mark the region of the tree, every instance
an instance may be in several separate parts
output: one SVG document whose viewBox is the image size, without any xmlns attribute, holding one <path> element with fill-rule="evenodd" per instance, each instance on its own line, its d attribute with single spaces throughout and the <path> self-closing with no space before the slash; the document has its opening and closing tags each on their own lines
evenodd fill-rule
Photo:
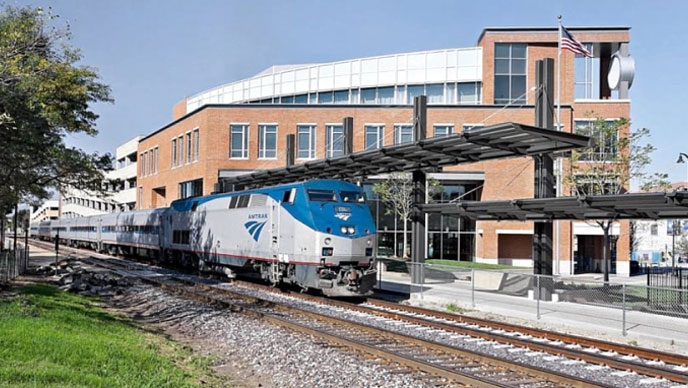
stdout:
<svg viewBox="0 0 688 388">
<path fill-rule="evenodd" d="M 403 221 L 403 249 L 402 258 L 408 258 L 407 246 L 408 242 L 407 229 L 408 231 L 408 222 L 413 211 L 413 186 L 412 175 L 408 173 L 390 173 L 385 180 L 374 184 L 372 188 L 373 192 L 386 204 L 386 214 L 393 214 Z M 441 187 L 438 180 L 428 180 L 430 190 L 437 190 Z"/>
<path fill-rule="evenodd" d="M 109 87 L 101 82 L 95 68 L 76 64 L 83 59 L 80 53 L 65 42 L 70 37 L 68 27 L 60 28 L 54 26 L 57 16 L 40 8 L 7 6 L 0 13 L 0 137 L 3 141 L 0 163 L 0 210 L 7 211 L 17 202 L 35 203 L 50 196 L 53 189 L 59 190 L 66 186 L 95 191 L 102 191 L 103 171 L 110 169 L 112 163 L 110 155 L 89 154 L 77 148 L 67 146 L 63 139 L 68 134 L 83 134 L 94 136 L 98 133 L 95 124 L 98 117 L 91 109 L 93 104 L 99 102 L 112 102 Z"/>
<path fill-rule="evenodd" d="M 646 169 L 652 161 L 651 154 L 657 149 L 647 141 L 651 131 L 647 128 L 642 128 L 627 134 L 622 133 L 631 125 L 627 119 L 607 120 L 599 117 L 586 126 L 577 128 L 578 133 L 592 137 L 590 147 L 572 151 L 569 164 L 570 172 L 564 180 L 576 196 L 609 195 L 623 194 L 628 191 L 632 180 L 637 180 L 640 187 L 646 190 L 653 188 L 668 188 L 669 184 L 665 173 L 647 173 Z M 611 246 L 610 231 L 615 219 L 594 221 L 603 231 L 604 238 L 603 261 L 604 280 L 609 281 Z M 591 117 L 595 117 L 595 113 L 588 113 Z"/>
</svg>

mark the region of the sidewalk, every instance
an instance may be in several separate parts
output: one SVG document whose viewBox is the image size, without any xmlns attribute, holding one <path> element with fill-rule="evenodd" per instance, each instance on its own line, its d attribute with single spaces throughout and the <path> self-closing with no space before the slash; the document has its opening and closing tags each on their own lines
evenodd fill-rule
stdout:
<svg viewBox="0 0 688 388">
<path fill-rule="evenodd" d="M 539 305 L 540 319 L 537 318 L 538 305 L 537 301 L 523 297 L 507 295 L 475 289 L 475 306 L 473 306 L 471 286 L 470 282 L 446 282 L 435 280 L 427 280 L 423 287 L 411 284 L 408 273 L 383 272 L 380 285 L 383 290 L 410 293 L 410 303 L 424 307 L 445 310 L 449 304 L 471 311 L 466 314 L 499 320 L 521 325 L 541 328 L 624 343 L 660 349 L 671 352 L 688 354 L 688 319 L 667 316 L 635 311 L 626 311 L 626 336 L 622 336 L 623 313 L 622 309 L 565 302 L 547 302 L 541 301 Z"/>
</svg>

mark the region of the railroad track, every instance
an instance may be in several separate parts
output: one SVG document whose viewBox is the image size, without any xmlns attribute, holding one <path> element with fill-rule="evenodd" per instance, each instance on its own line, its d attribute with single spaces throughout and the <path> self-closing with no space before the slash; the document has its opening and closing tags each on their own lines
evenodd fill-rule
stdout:
<svg viewBox="0 0 688 388">
<path fill-rule="evenodd" d="M 580 386 L 603 386 L 607 385 L 525 364 L 501 359 L 417 337 L 392 332 L 368 325 L 286 305 L 245 293 L 220 288 L 208 281 L 204 283 L 174 276 L 165 279 L 145 278 L 149 283 L 208 302 L 218 303 L 230 308 L 299 331 L 315 335 L 328 341 L 359 350 L 400 364 L 438 378 L 440 383 L 456 382 L 472 386 L 521 387 Z M 289 297 L 378 317 L 382 319 L 419 327 L 463 338 L 467 337 L 493 345 L 513 347 L 514 351 L 523 349 L 529 352 L 539 352 L 614 368 L 681 383 L 688 381 L 685 367 L 687 359 L 682 356 L 595 340 L 472 318 L 370 299 L 360 305 L 291 292 Z M 150 266 L 127 261 L 98 259 L 91 257 L 90 262 L 103 266 L 118 267 L 122 270 L 145 269 L 151 270 Z M 251 283 L 237 282 L 242 287 L 284 296 L 284 292 Z M 171 286 L 170 280 L 184 285 Z"/>
<path fill-rule="evenodd" d="M 472 317 L 405 305 L 372 298 L 367 298 L 363 304 L 357 304 L 307 295 L 297 295 L 301 298 L 370 314 L 463 335 L 520 347 L 595 364 L 669 380 L 677 383 L 688 384 L 688 357 L 682 355 L 583 337 Z M 247 287 L 252 287 L 274 292 L 281 292 L 268 287 L 246 282 L 236 281 Z"/>
</svg>

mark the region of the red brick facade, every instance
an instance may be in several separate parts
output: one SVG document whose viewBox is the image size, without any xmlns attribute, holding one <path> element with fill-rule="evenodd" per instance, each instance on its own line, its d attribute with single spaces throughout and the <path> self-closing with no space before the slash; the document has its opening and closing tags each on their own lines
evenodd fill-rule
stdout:
<svg viewBox="0 0 688 388">
<path fill-rule="evenodd" d="M 178 183 L 203 177 L 203 194 L 210 194 L 218 180 L 218 170 L 252 170 L 284 166 L 286 157 L 286 134 L 296 134 L 297 123 L 316 124 L 316 158 L 325 158 L 325 125 L 333 123 L 341 123 L 344 117 L 354 117 L 354 152 L 364 149 L 364 124 L 384 124 L 385 145 L 393 144 L 393 125 L 412 122 L 412 110 L 411 106 L 289 105 L 249 105 L 245 104 L 206 106 L 185 115 L 185 100 L 173 108 L 174 122 L 143 139 L 139 145 L 139 154 L 158 146 L 157 172 L 143 176 L 139 170 L 139 208 L 164 207 L 179 197 Z M 429 106 L 427 118 L 428 136 L 432 136 L 434 123 L 453 124 L 455 132 L 459 132 L 465 124 L 482 124 L 487 125 L 510 121 L 533 125 L 534 121 L 533 92 L 527 93 L 526 105 L 506 107 L 493 105 L 494 44 L 498 42 L 527 42 L 527 91 L 535 85 L 535 61 L 545 58 L 557 59 L 556 32 L 511 32 L 486 30 L 478 42 L 483 50 L 482 106 Z M 529 158 L 511 159 L 462 165 L 446 169 L 448 171 L 480 171 L 486 175 L 481 200 L 524 198 L 533 197 L 533 161 Z M 607 100 L 578 102 L 574 101 L 574 55 L 566 50 L 562 56 L 562 122 L 564 131 L 571 133 L 575 119 L 596 117 L 617 118 L 630 116 L 630 105 L 629 101 Z M 517 244 L 527 240 L 521 235 L 516 234 L 500 239 L 498 230 L 533 230 L 530 222 L 478 222 L 475 257 L 485 259 L 494 259 L 512 255 L 523 256 L 528 249 L 519 245 L 512 248 L 513 254 L 509 253 L 510 247 L 498 244 Z M 199 160 L 186 163 L 186 143 L 184 147 L 184 163 L 179 167 L 171 168 L 171 140 L 175 138 L 195 129 L 199 131 Z M 230 159 L 229 155 L 230 143 L 229 127 L 233 123 L 247 123 L 249 127 L 249 155 L 247 160 Z M 258 159 L 258 125 L 262 123 L 277 123 L 277 157 L 273 160 Z M 629 42 L 628 30 L 617 32 L 601 32 L 575 33 L 578 39 L 585 42 Z M 561 221 L 560 258 L 570 261 L 574 239 L 572 222 Z M 628 223 L 622 223 L 617 255 L 619 262 L 629 260 L 628 241 Z"/>
</svg>

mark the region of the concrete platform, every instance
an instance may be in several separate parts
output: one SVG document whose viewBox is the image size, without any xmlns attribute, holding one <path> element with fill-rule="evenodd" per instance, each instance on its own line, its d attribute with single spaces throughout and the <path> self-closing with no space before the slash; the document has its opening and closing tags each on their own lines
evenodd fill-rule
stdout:
<svg viewBox="0 0 688 388">
<path fill-rule="evenodd" d="M 383 272 L 381 276 L 380 288 L 387 291 L 410 293 L 409 303 L 424 307 L 437 309 L 446 311 L 449 304 L 467 310 L 466 314 L 508 322 L 532 327 L 536 327 L 573 334 L 663 350 L 677 353 L 688 354 L 688 319 L 628 310 L 625 317 L 626 335 L 622 335 L 623 313 L 621 308 L 606 307 L 566 302 L 539 302 L 539 320 L 538 316 L 538 302 L 527 297 L 506 295 L 497 291 L 475 290 L 473 298 L 470 282 L 433 280 L 428 280 L 423 286 L 411 284 L 409 275 L 405 273 Z"/>
</svg>

